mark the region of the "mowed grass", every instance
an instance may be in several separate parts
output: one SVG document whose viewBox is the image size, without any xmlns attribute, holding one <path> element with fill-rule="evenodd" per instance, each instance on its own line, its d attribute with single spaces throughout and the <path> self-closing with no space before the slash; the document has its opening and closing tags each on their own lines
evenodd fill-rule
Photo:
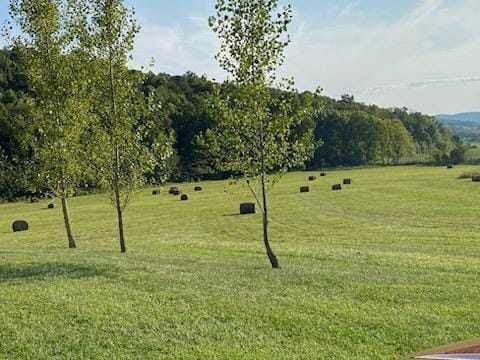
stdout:
<svg viewBox="0 0 480 360">
<path fill-rule="evenodd" d="M 193 184 L 180 184 L 181 188 L 191 196 L 187 203 L 169 195 L 151 196 L 151 189 L 144 189 L 126 212 L 128 254 L 120 255 L 117 241 L 115 213 L 104 196 L 90 196 L 71 199 L 71 208 L 79 249 L 67 250 L 60 209 L 45 210 L 48 202 L 0 205 L 0 358 L 37 359 L 366 359 L 393 359 L 426 348 L 480 336 L 480 184 L 456 179 L 460 174 L 477 169 L 469 166 L 458 166 L 451 170 L 441 167 L 404 167 L 330 171 L 326 177 L 310 183 L 306 179 L 315 172 L 288 174 L 271 192 L 271 240 L 283 267 L 280 271 L 270 270 L 261 239 L 261 215 L 237 216 L 239 202 L 252 200 L 246 189 L 223 182 L 202 182 L 203 192 L 193 193 Z M 24 233 L 11 233 L 11 222 L 17 219 L 29 220 L 30 230 Z M 332 192 L 329 187 L 345 177 L 353 178 L 353 185 L 340 192 Z M 299 185 L 311 185 L 311 193 L 299 194 Z"/>
</svg>

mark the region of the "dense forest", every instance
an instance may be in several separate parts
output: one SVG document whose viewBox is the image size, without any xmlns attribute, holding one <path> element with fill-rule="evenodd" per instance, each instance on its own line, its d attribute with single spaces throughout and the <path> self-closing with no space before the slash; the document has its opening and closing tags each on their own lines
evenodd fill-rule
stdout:
<svg viewBox="0 0 480 360">
<path fill-rule="evenodd" d="M 311 161 L 305 164 L 305 168 L 316 169 L 324 167 L 416 163 L 442 164 L 462 161 L 465 154 L 465 146 L 459 138 L 432 117 L 417 113 L 411 113 L 405 108 L 385 109 L 356 102 L 352 95 L 344 95 L 339 101 L 315 93 L 306 92 L 295 95 L 300 103 L 306 99 L 313 99 L 314 113 L 302 126 L 314 129 L 317 148 Z M 144 128 L 148 129 L 143 141 L 146 147 L 154 146 L 154 141 L 159 133 L 172 132 L 175 138 L 174 155 L 169 159 L 170 179 L 178 181 L 189 180 L 194 177 L 215 178 L 228 176 L 217 171 L 204 142 L 200 141 L 202 134 L 212 126 L 211 99 L 216 85 L 204 77 L 189 73 L 179 76 L 149 73 L 145 74 L 141 89 L 149 103 L 149 112 L 144 117 Z M 24 73 L 20 53 L 14 50 L 0 50 L 0 198 L 8 200 L 33 196 L 39 192 L 35 179 L 35 165 L 32 161 L 31 134 L 35 127 L 31 114 L 34 95 L 29 89 Z M 94 189 L 95 185 L 86 173 L 83 188 Z M 154 172 L 147 175 L 152 183 L 159 181 Z M 302 132 L 308 129 L 297 129 Z"/>
</svg>

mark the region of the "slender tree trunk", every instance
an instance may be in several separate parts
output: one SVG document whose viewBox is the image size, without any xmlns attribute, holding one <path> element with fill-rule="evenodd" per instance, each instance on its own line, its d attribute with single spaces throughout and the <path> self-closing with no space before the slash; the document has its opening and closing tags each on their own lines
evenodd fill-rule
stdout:
<svg viewBox="0 0 480 360">
<path fill-rule="evenodd" d="M 65 228 L 66 230 L 69 247 L 71 249 L 76 248 L 76 243 L 75 238 L 73 234 L 70 217 L 68 205 L 68 190 L 66 185 L 63 181 L 62 186 L 61 201 L 64 220 Z"/>
<path fill-rule="evenodd" d="M 117 212 L 118 226 L 119 234 L 119 238 L 121 253 L 126 253 L 126 243 L 124 231 L 123 214 L 123 206 L 120 194 L 120 162 L 120 155 L 118 143 L 118 139 L 115 137 L 115 150 L 114 183 L 113 183 L 115 198 L 115 205 Z M 109 48 L 109 80 L 111 101 L 112 113 L 112 128 L 114 122 L 118 120 L 117 117 L 116 94 L 115 83 L 115 78 L 113 66 L 113 54 L 111 46 Z"/>
<path fill-rule="evenodd" d="M 124 230 L 123 215 L 123 211 L 121 202 L 120 193 L 118 186 L 116 186 L 115 189 L 115 206 L 117 211 L 118 225 L 119 233 L 119 237 L 121 253 L 125 253 L 127 251 Z"/>
<path fill-rule="evenodd" d="M 280 265 L 278 259 L 274 253 L 270 245 L 269 238 L 269 234 L 268 227 L 269 223 L 268 216 L 267 202 L 266 189 L 266 181 L 265 177 L 266 177 L 265 173 L 262 173 L 262 187 L 263 217 L 263 235 L 264 243 L 268 257 L 270 261 L 272 268 L 279 269 Z"/>
</svg>

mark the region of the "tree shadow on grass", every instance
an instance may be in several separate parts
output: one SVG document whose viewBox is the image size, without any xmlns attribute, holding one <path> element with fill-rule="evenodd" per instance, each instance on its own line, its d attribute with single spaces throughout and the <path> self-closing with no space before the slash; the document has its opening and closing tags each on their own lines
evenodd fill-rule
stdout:
<svg viewBox="0 0 480 360">
<path fill-rule="evenodd" d="M 117 270 L 114 266 L 100 265 L 84 265 L 72 263 L 66 263 L 52 262 L 52 263 L 8 265 L 0 265 L 0 283 L 4 282 L 24 280 L 42 280 L 55 278 L 70 279 L 78 279 L 96 277 L 103 277 L 112 278 L 116 277 Z"/>
</svg>

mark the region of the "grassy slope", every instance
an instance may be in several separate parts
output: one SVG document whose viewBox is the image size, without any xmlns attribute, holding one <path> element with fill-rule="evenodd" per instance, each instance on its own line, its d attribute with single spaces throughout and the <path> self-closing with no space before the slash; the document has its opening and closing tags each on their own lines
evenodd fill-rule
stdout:
<svg viewBox="0 0 480 360">
<path fill-rule="evenodd" d="M 47 203 L 0 205 L 0 358 L 37 358 L 269 359 L 392 359 L 413 351 L 480 335 L 479 286 L 480 258 L 479 211 L 480 185 L 455 177 L 473 168 L 464 166 L 453 169 L 417 167 L 382 168 L 333 172 L 312 184 L 312 193 L 299 195 L 297 190 L 309 174 L 303 173 L 290 174 L 273 190 L 271 198 L 272 240 L 283 266 L 281 271 L 270 270 L 261 243 L 261 215 L 236 217 L 239 202 L 251 199 L 241 186 L 230 187 L 222 182 L 204 183 L 204 193 L 192 194 L 189 203 L 164 195 L 153 197 L 147 188 L 131 206 L 126 216 L 129 253 L 122 257 L 118 252 L 114 213 L 102 195 L 72 199 L 71 206 L 80 249 L 69 251 L 66 246 L 60 209 L 44 210 Z M 329 192 L 329 185 L 345 176 L 351 177 L 355 184 L 343 192 Z M 12 219 L 27 218 L 31 226 L 30 232 L 13 234 L 10 230 Z M 188 191 L 193 185 L 187 184 L 182 187 Z"/>
</svg>

